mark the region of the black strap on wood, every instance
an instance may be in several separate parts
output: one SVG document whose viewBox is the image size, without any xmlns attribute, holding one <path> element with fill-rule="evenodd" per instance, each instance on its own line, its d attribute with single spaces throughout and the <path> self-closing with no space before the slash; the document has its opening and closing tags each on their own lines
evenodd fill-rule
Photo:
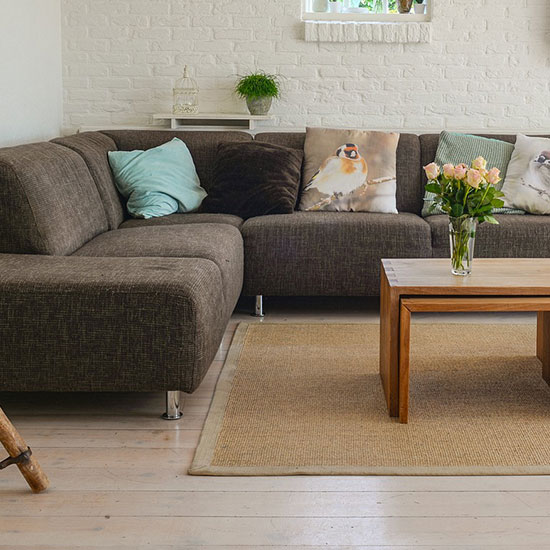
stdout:
<svg viewBox="0 0 550 550">
<path fill-rule="evenodd" d="M 26 451 L 22 452 L 21 454 L 16 457 L 9 457 L 2 461 L 0 461 L 0 470 L 4 469 L 13 464 L 25 464 L 29 462 L 32 451 L 29 446 Z"/>
</svg>

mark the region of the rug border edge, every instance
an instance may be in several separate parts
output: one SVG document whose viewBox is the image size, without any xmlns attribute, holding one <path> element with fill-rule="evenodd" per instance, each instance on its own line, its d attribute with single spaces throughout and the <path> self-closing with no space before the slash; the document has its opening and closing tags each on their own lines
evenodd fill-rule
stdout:
<svg viewBox="0 0 550 550">
<path fill-rule="evenodd" d="M 211 465 L 215 450 L 217 438 L 220 431 L 231 390 L 233 381 L 249 327 L 249 323 L 240 322 L 230 344 L 228 353 L 214 390 L 214 396 L 210 405 L 192 463 L 188 470 L 188 475 L 221 475 L 219 474 L 210 474 L 212 469 Z"/>
<path fill-rule="evenodd" d="M 432 477 L 443 476 L 447 477 L 466 476 L 517 476 L 550 475 L 550 466 L 527 466 L 519 467 L 515 466 L 501 467 L 466 466 L 461 468 L 453 467 L 412 467 L 384 466 L 366 468 L 362 466 L 345 468 L 332 466 L 316 466 L 294 468 L 285 466 L 271 467 L 230 467 L 200 466 L 190 471 L 190 475 L 208 476 L 247 477 L 300 476 L 395 476 L 399 477 L 406 476 L 415 476 Z"/>
</svg>

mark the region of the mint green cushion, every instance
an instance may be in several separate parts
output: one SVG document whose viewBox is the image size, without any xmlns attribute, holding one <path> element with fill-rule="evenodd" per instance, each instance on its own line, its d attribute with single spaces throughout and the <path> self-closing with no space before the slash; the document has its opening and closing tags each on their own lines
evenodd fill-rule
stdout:
<svg viewBox="0 0 550 550">
<path fill-rule="evenodd" d="M 127 199 L 127 210 L 135 218 L 149 218 L 163 216 L 178 212 L 182 213 L 196 211 L 207 194 L 200 184 L 192 157 L 185 143 L 177 138 L 147 151 L 114 151 L 108 153 L 109 161 L 117 187 L 122 196 Z"/>
<path fill-rule="evenodd" d="M 497 167 L 501 172 L 501 181 L 498 186 L 500 190 L 504 182 L 508 166 L 514 149 L 514 145 L 504 141 L 465 134 L 455 133 L 445 131 L 440 134 L 438 148 L 436 154 L 435 163 L 441 166 L 448 163 L 455 165 L 463 162 L 470 165 L 473 160 L 480 156 L 484 157 L 488 163 L 488 168 Z M 444 213 L 438 206 L 430 213 L 429 208 L 433 202 L 434 194 L 427 192 L 425 193 L 422 217 Z M 493 214 L 524 214 L 524 211 L 510 208 L 499 208 L 493 210 Z"/>
</svg>

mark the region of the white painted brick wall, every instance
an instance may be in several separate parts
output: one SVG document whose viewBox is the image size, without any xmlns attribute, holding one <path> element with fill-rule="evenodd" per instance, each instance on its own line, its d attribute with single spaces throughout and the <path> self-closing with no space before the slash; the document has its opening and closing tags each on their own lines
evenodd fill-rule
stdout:
<svg viewBox="0 0 550 550">
<path fill-rule="evenodd" d="M 201 110 L 226 112 L 245 111 L 244 103 L 231 94 L 236 76 L 257 68 L 285 76 L 282 99 L 274 104 L 275 126 L 300 128 L 315 125 L 425 131 L 447 129 L 466 130 L 550 132 L 550 0 L 434 0 L 431 44 L 335 43 L 305 43 L 300 0 L 63 0 L 63 52 L 66 127 L 121 125 L 143 126 L 152 123 L 152 113 L 171 111 L 171 89 L 184 64 L 190 65 L 201 89 Z"/>
</svg>

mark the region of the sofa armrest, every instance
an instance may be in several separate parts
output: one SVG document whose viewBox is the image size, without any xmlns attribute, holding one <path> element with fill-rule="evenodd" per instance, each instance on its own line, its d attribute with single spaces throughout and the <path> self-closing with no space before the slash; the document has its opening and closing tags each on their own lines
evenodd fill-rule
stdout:
<svg viewBox="0 0 550 550">
<path fill-rule="evenodd" d="M 193 391 L 200 382 L 216 352 L 230 313 L 224 311 L 221 275 L 217 266 L 209 260 L 193 258 L 103 258 L 0 254 L 0 390 L 11 391 Z"/>
</svg>

